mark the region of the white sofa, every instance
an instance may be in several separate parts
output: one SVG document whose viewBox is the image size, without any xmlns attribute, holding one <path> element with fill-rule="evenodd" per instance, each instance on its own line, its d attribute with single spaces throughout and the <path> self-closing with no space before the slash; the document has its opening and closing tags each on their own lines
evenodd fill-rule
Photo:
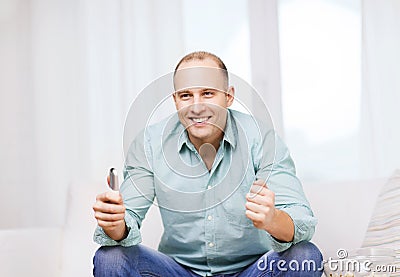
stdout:
<svg viewBox="0 0 400 277">
<path fill-rule="evenodd" d="M 0 276 L 7 277 L 29 276 L 34 277 L 51 277 L 92 276 L 92 258 L 97 246 L 92 240 L 93 231 L 96 225 L 91 207 L 95 200 L 96 194 L 105 190 L 104 184 L 91 184 L 85 182 L 73 184 L 70 186 L 66 221 L 65 226 L 54 228 L 0 230 Z M 375 180 L 326 184 L 304 184 L 304 188 L 319 222 L 313 241 L 319 246 L 326 258 L 330 256 L 336 257 L 336 249 L 341 248 L 350 249 L 360 247 L 379 191 L 385 180 Z M 143 224 L 142 232 L 143 236 L 143 243 L 156 249 L 162 230 L 160 216 L 157 208 L 153 206 L 150 210 Z"/>
<path fill-rule="evenodd" d="M 349 250 L 361 247 L 376 200 L 380 190 L 386 181 L 386 179 L 375 179 L 371 180 L 330 183 L 307 183 L 303 184 L 305 192 L 318 221 L 315 234 L 312 241 L 320 248 L 323 253 L 325 259 L 331 258 L 337 258 L 336 253 L 339 248 Z"/>
</svg>

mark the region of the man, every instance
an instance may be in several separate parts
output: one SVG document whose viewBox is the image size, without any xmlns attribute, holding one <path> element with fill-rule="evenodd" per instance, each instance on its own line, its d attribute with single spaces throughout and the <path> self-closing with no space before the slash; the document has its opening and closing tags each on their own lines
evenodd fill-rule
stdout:
<svg viewBox="0 0 400 277">
<path fill-rule="evenodd" d="M 305 276 L 321 276 L 322 256 L 317 247 L 309 242 L 314 232 L 316 222 L 296 175 L 293 162 L 286 147 L 268 124 L 255 120 L 252 116 L 229 109 L 234 100 L 234 88 L 230 86 L 225 65 L 217 56 L 206 52 L 195 52 L 185 56 L 178 64 L 174 73 L 174 98 L 177 114 L 147 128 L 133 141 L 126 158 L 125 180 L 121 187 L 121 193 L 107 192 L 99 195 L 93 207 L 98 224 L 94 238 L 102 247 L 96 252 L 94 260 L 94 276 Z M 156 197 L 165 229 L 157 252 L 139 244 L 141 240 L 139 229 L 145 214 Z"/>
</svg>

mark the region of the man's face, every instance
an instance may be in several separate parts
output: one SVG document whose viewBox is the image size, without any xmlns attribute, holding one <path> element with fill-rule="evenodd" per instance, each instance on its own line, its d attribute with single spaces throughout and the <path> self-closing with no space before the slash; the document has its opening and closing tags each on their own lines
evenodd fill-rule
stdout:
<svg viewBox="0 0 400 277">
<path fill-rule="evenodd" d="M 233 103 L 233 87 L 228 87 L 222 70 L 218 69 L 218 65 L 213 59 L 207 59 L 203 60 L 195 60 L 182 63 L 179 67 L 174 79 L 176 91 L 174 95 L 174 99 L 176 107 L 181 122 L 186 129 L 192 142 L 197 144 L 208 143 L 216 145 L 222 137 L 225 128 L 227 115 L 227 108 Z"/>
</svg>

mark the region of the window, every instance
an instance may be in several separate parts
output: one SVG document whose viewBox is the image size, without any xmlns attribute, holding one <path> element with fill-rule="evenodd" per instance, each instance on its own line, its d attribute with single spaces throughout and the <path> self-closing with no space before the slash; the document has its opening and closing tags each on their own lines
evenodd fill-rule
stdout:
<svg viewBox="0 0 400 277">
<path fill-rule="evenodd" d="M 321 0 L 280 0 L 279 5 L 279 30 L 281 63 L 283 115 L 286 140 L 296 164 L 298 175 L 305 181 L 331 181 L 349 179 L 355 179 L 360 177 L 359 142 L 361 91 L 361 4 L 359 0 L 345 1 Z"/>
</svg>

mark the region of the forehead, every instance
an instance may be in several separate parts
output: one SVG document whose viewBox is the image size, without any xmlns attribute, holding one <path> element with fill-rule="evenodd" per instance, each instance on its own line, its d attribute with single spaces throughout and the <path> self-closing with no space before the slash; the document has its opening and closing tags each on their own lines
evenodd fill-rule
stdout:
<svg viewBox="0 0 400 277">
<path fill-rule="evenodd" d="M 227 86 L 225 74 L 226 74 L 225 70 L 221 69 L 215 61 L 211 59 L 206 59 L 204 60 L 193 60 L 182 63 L 179 67 L 174 77 L 174 81 L 175 91 L 186 90 L 192 88 L 212 88 L 223 91 L 226 90 Z"/>
<path fill-rule="evenodd" d="M 200 59 L 196 59 L 185 61 L 183 62 L 179 65 L 178 70 L 186 68 L 195 67 L 204 67 L 219 68 L 219 66 L 217 62 L 214 59 L 210 58 L 204 58 L 206 59 L 198 60 Z"/>
</svg>

